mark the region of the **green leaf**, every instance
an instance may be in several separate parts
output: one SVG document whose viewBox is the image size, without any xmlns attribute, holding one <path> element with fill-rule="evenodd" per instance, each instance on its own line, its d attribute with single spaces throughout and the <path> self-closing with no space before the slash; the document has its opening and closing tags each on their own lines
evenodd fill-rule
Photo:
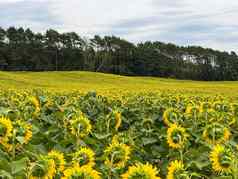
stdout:
<svg viewBox="0 0 238 179">
<path fill-rule="evenodd" d="M 27 164 L 28 158 L 23 158 L 17 161 L 15 161 L 11 163 L 12 170 L 12 174 L 15 175 L 21 172 L 25 172 L 26 167 L 27 169 Z"/>
</svg>

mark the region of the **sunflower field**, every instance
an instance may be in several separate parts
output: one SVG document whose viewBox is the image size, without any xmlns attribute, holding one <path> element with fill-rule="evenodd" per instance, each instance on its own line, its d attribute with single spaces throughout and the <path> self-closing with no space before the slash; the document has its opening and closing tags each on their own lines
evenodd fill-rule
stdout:
<svg viewBox="0 0 238 179">
<path fill-rule="evenodd" d="M 0 178 L 7 179 L 138 179 L 220 179 L 238 179 L 238 99 L 233 97 L 213 96 L 194 94 L 186 95 L 170 92 L 154 92 L 128 93 L 118 93 L 107 95 L 102 95 L 95 92 L 82 93 L 78 92 L 59 93 L 36 90 L 19 91 L 1 90 L 0 95 Z"/>
</svg>

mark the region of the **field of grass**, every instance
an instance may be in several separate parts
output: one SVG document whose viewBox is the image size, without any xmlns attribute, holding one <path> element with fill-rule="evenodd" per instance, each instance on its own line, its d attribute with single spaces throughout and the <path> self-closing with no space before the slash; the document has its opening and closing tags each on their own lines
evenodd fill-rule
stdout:
<svg viewBox="0 0 238 179">
<path fill-rule="evenodd" d="M 238 82 L 203 82 L 184 80 L 178 80 L 161 78 L 149 77 L 128 77 L 108 74 L 88 72 L 0 72 L 0 88 L 5 89 L 28 89 L 39 88 L 54 91 L 67 91 L 78 90 L 84 92 L 93 90 L 101 92 L 107 91 L 111 92 L 124 91 L 134 92 L 147 91 L 151 92 L 172 90 L 176 90 L 182 93 L 188 93 L 211 94 L 222 94 L 234 96 L 238 93 Z"/>
</svg>

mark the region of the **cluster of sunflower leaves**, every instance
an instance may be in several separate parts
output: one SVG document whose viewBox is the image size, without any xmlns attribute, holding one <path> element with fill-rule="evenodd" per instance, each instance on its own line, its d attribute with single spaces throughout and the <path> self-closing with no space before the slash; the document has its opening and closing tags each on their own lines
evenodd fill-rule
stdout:
<svg viewBox="0 0 238 179">
<path fill-rule="evenodd" d="M 45 92 L 38 90 L 29 92 L 5 91 L 0 91 L 0 178 L 28 179 L 97 179 L 101 178 L 116 179 L 154 179 L 165 178 L 169 179 L 224 178 L 238 178 L 238 106 L 237 99 L 227 98 L 220 96 L 188 95 L 181 95 L 169 93 L 116 94 L 104 96 L 92 91 L 84 95 L 78 92 L 64 93 Z"/>
</svg>

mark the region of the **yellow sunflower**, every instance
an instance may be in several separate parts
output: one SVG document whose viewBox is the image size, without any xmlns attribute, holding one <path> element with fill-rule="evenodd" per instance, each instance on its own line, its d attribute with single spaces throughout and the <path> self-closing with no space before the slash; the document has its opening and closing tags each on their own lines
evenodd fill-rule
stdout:
<svg viewBox="0 0 238 179">
<path fill-rule="evenodd" d="M 214 124 L 209 126 L 204 130 L 203 134 L 203 138 L 210 144 L 218 144 L 224 142 L 225 142 L 230 139 L 231 133 L 229 129 L 220 125 L 221 124 Z"/>
<path fill-rule="evenodd" d="M 197 106 L 188 105 L 186 109 L 185 114 L 189 116 L 197 116 L 199 113 L 199 107 Z"/>
<path fill-rule="evenodd" d="M 168 169 L 167 179 L 175 179 L 180 175 L 184 173 L 185 169 L 184 170 L 184 165 L 182 161 L 174 160 L 176 161 L 173 161 L 169 164 Z"/>
<path fill-rule="evenodd" d="M 118 130 L 121 125 L 122 120 L 121 117 L 121 113 L 118 111 L 114 111 L 114 113 L 116 121 L 115 129 Z"/>
<path fill-rule="evenodd" d="M 4 141 L 7 142 L 12 135 L 12 132 L 13 128 L 12 123 L 10 119 L 5 117 L 0 117 L 0 142 Z"/>
<path fill-rule="evenodd" d="M 199 109 L 200 113 L 207 112 L 208 112 L 208 110 L 212 107 L 211 103 L 207 102 L 202 102 L 200 105 Z"/>
<path fill-rule="evenodd" d="M 23 120 L 19 120 L 15 123 L 14 127 L 16 131 L 16 135 L 19 139 L 22 138 L 23 138 L 23 141 L 21 141 L 21 144 L 28 144 L 32 137 L 32 126 L 30 124 L 26 124 L 28 123 L 21 121 Z"/>
<path fill-rule="evenodd" d="M 57 171 L 59 172 L 63 172 L 65 164 L 64 155 L 64 154 L 58 151 L 54 150 L 52 150 L 52 151 L 48 153 L 48 158 L 54 160 L 56 168 Z"/>
<path fill-rule="evenodd" d="M 148 164 L 144 164 L 138 163 L 133 166 L 130 166 L 128 170 L 125 174 L 122 175 L 122 179 L 159 179 L 161 178 L 156 175 L 158 175 L 158 171 L 157 168 L 155 168 L 151 165 L 147 163 Z"/>
<path fill-rule="evenodd" d="M 94 167 L 95 163 L 95 153 L 90 148 L 82 147 L 82 148 L 73 154 L 73 160 L 72 158 L 73 165 L 76 165 L 81 167 L 86 165 L 92 167 Z"/>
<path fill-rule="evenodd" d="M 34 115 L 37 115 L 40 111 L 40 103 L 37 97 L 33 96 L 29 98 L 31 99 L 30 100 L 32 104 L 33 104 L 35 108 Z"/>
<path fill-rule="evenodd" d="M 29 179 L 53 179 L 56 173 L 56 167 L 55 163 L 53 159 L 47 159 L 43 158 L 33 164 L 30 170 L 30 174 Z"/>
<path fill-rule="evenodd" d="M 100 173 L 88 166 L 81 167 L 77 166 L 74 166 L 74 167 L 66 169 L 64 172 L 64 177 L 63 175 L 62 179 L 72 179 L 77 178 L 94 179 L 101 179 L 100 174 Z"/>
<path fill-rule="evenodd" d="M 187 140 L 188 135 L 186 134 L 186 130 L 183 128 L 175 124 L 173 124 L 169 127 L 171 128 L 168 128 L 167 133 L 167 142 L 170 147 L 175 149 L 179 149 L 183 148 Z"/>
<path fill-rule="evenodd" d="M 105 164 L 108 166 L 115 168 L 121 168 L 125 166 L 130 157 L 131 149 L 128 145 L 124 144 L 119 142 L 115 136 L 111 144 L 106 148 L 104 152 L 106 157 Z"/>
<path fill-rule="evenodd" d="M 165 110 L 163 114 L 163 120 L 166 125 L 169 126 L 175 122 L 177 121 L 178 117 L 178 111 L 176 109 L 172 108 L 169 108 Z"/>
<path fill-rule="evenodd" d="M 210 153 L 210 160 L 212 163 L 212 167 L 215 172 L 222 173 L 231 173 L 232 171 L 233 159 L 234 157 L 231 151 L 223 146 L 221 145 L 216 145 Z"/>
<path fill-rule="evenodd" d="M 70 126 L 71 132 L 71 133 L 77 137 L 81 137 L 82 138 L 86 136 L 91 132 L 92 128 L 92 127 L 90 123 L 89 119 L 88 119 L 84 116 L 82 114 L 77 118 L 73 119 L 70 123 L 71 123 L 71 128 Z"/>
</svg>

